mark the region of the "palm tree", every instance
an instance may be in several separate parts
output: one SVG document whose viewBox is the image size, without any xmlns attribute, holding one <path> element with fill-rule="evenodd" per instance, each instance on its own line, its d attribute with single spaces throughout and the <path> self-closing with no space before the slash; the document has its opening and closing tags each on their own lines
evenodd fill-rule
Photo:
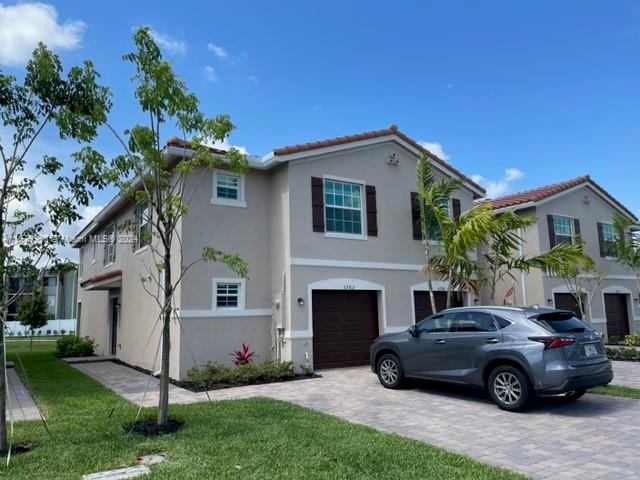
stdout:
<svg viewBox="0 0 640 480">
<path fill-rule="evenodd" d="M 430 265 L 432 254 L 430 240 L 439 240 L 442 236 L 443 226 L 449 217 L 448 205 L 452 195 L 462 184 L 460 180 L 447 177 L 437 181 L 433 173 L 428 155 L 422 153 L 418 158 L 416 167 L 417 187 L 417 199 L 419 208 L 422 239 L 425 250 L 425 265 Z M 437 313 L 433 284 L 433 271 L 429 268 L 422 269 L 426 275 L 432 313 Z"/>
<path fill-rule="evenodd" d="M 428 260 L 423 270 L 436 274 L 448 281 L 447 298 L 447 309 L 451 306 L 452 292 L 456 290 L 466 290 L 478 295 L 481 275 L 477 260 L 469 254 L 476 252 L 478 247 L 490 233 L 493 223 L 494 214 L 489 204 L 482 203 L 461 214 L 457 219 L 448 216 L 441 218 L 442 246 L 442 253 L 432 255 Z"/>
<path fill-rule="evenodd" d="M 488 285 L 490 293 L 490 302 L 495 305 L 495 295 L 497 286 L 504 278 L 509 278 L 515 281 L 514 270 L 527 273 L 534 268 L 553 274 L 567 270 L 572 265 L 592 261 L 584 252 L 582 242 L 570 243 L 560 243 L 546 251 L 530 256 L 521 253 L 517 254 L 523 242 L 523 233 L 526 228 L 537 221 L 536 217 L 526 217 L 519 215 L 514 210 L 506 210 L 495 214 L 482 257 L 485 268 L 486 274 L 483 280 Z"/>
<path fill-rule="evenodd" d="M 640 295 L 640 232 L 631 229 L 632 223 L 628 217 L 618 213 L 614 213 L 612 217 L 613 228 L 616 233 L 615 237 L 611 244 L 615 259 L 618 263 L 634 273 L 636 278 L 636 287 Z"/>
</svg>

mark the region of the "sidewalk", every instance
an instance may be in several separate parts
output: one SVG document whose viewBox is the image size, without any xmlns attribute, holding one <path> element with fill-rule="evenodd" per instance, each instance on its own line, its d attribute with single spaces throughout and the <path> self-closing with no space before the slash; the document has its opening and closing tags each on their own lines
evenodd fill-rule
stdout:
<svg viewBox="0 0 640 480">
<path fill-rule="evenodd" d="M 14 421 L 32 420 L 40 418 L 37 406 L 28 391 L 23 384 L 16 372 L 15 368 L 9 368 L 7 371 L 11 411 L 7 410 L 7 419 L 12 417 Z"/>
</svg>

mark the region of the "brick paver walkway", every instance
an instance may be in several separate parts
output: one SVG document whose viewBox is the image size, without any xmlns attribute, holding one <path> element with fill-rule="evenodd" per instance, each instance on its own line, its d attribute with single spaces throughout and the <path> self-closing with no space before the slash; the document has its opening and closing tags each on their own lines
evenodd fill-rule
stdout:
<svg viewBox="0 0 640 480">
<path fill-rule="evenodd" d="M 483 393 L 434 385 L 420 384 L 400 390 L 388 390 L 381 387 L 376 378 L 366 367 L 321 371 L 322 378 L 221 390 L 209 393 L 214 400 L 264 396 L 291 402 L 355 422 L 414 438 L 494 464 L 510 468 L 539 479 L 640 479 L 640 462 L 637 456 L 637 447 L 640 443 L 640 401 L 609 396 L 587 395 L 576 403 L 566 404 L 555 401 L 543 401 L 533 410 L 524 414 L 517 414 L 501 411 L 491 403 Z M 109 362 L 74 366 L 132 401 L 140 401 L 147 377 L 139 372 Z M 169 398 L 175 403 L 206 401 L 206 395 L 172 387 Z M 150 406 L 156 404 L 155 381 L 144 403 Z"/>
<path fill-rule="evenodd" d="M 7 371 L 11 412 L 7 411 L 7 419 L 9 420 L 11 414 L 14 421 L 39 419 L 39 414 L 38 409 L 29 392 L 24 386 L 14 368 L 9 368 Z"/>
<path fill-rule="evenodd" d="M 614 377 L 612 384 L 626 386 L 640 389 L 640 362 L 613 361 Z"/>
</svg>

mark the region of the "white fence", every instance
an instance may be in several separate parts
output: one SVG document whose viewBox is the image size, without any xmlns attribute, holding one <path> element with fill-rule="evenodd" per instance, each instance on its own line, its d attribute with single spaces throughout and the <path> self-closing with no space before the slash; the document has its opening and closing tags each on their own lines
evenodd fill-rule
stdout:
<svg viewBox="0 0 640 480">
<path fill-rule="evenodd" d="M 52 336 L 55 330 L 59 335 L 63 329 L 67 335 L 71 331 L 76 331 L 76 319 L 59 319 L 57 320 L 50 320 L 46 326 L 36 331 L 37 336 L 39 331 L 41 335 L 47 335 L 48 330 Z M 23 335 L 29 335 L 29 330 L 17 321 L 9 321 L 6 325 L 8 336 L 16 336 L 20 333 Z"/>
</svg>

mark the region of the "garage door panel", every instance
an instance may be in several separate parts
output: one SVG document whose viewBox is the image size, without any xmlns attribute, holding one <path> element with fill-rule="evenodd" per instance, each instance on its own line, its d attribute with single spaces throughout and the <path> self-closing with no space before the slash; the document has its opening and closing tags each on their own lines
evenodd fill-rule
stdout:
<svg viewBox="0 0 640 480">
<path fill-rule="evenodd" d="M 604 294 L 605 306 L 605 311 L 608 336 L 622 337 L 629 334 L 629 328 L 627 304 L 627 296 L 624 294 Z"/>
<path fill-rule="evenodd" d="M 370 344 L 378 335 L 378 319 L 377 292 L 373 291 L 314 291 L 312 308 L 313 316 L 313 355 L 315 368 L 363 365 L 368 363 L 369 359 L 368 354 Z"/>
<path fill-rule="evenodd" d="M 414 304 L 415 318 L 417 322 L 431 315 L 432 315 L 430 296 L 428 291 L 414 291 Z M 442 291 L 436 291 L 434 294 L 437 311 L 439 312 L 446 309 L 446 297 L 447 293 Z M 451 307 L 459 307 L 463 306 L 462 296 L 458 294 L 454 293 L 451 300 Z"/>
<path fill-rule="evenodd" d="M 570 293 L 554 293 L 554 302 L 555 308 L 570 311 L 574 313 L 576 317 L 582 319 L 579 307 L 575 297 Z M 585 303 L 583 299 L 583 306 Z"/>
</svg>

